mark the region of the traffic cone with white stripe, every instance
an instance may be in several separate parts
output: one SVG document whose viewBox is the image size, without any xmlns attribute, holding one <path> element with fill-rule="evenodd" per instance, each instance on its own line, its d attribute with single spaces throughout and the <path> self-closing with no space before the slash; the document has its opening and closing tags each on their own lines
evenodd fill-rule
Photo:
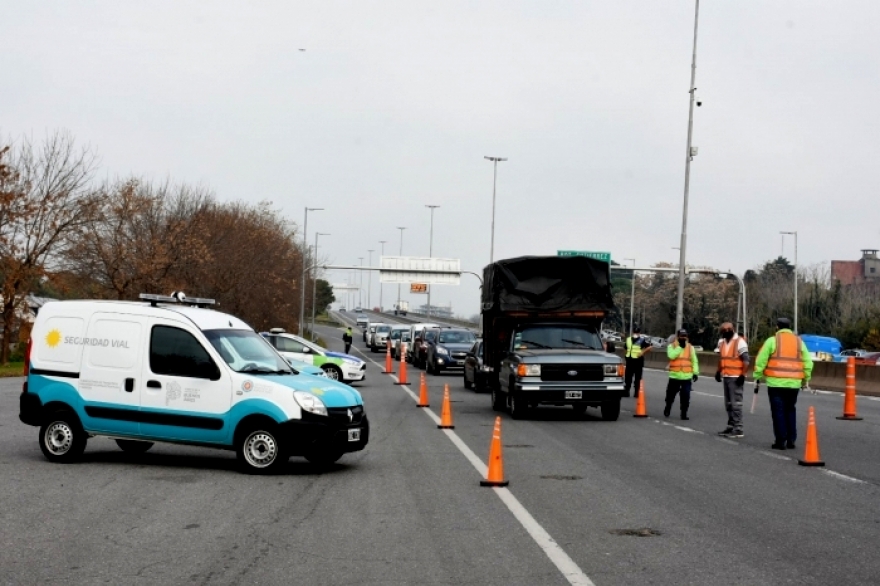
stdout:
<svg viewBox="0 0 880 586">
<path fill-rule="evenodd" d="M 487 472 L 487 477 L 479 483 L 482 486 L 497 487 L 503 487 L 508 485 L 509 481 L 504 478 L 501 437 L 501 417 L 496 417 L 490 448 Z"/>
<path fill-rule="evenodd" d="M 420 391 L 419 400 L 416 407 L 424 408 L 429 407 L 428 391 L 427 386 L 425 373 L 423 371 L 420 376 Z"/>
<path fill-rule="evenodd" d="M 391 353 L 391 347 L 390 342 L 386 344 L 386 354 L 385 367 L 384 374 L 393 374 L 393 369 Z"/>
<path fill-rule="evenodd" d="M 799 465 L 806 466 L 823 466 L 826 464 L 821 459 L 819 453 L 818 443 L 814 410 L 814 406 L 809 406 L 809 414 L 804 458 L 798 461 Z"/>
<path fill-rule="evenodd" d="M 635 411 L 633 416 L 637 418 L 647 418 L 645 394 L 644 387 L 644 380 L 640 381 L 640 386 L 637 393 L 636 406 Z"/>
<path fill-rule="evenodd" d="M 844 401 L 843 415 L 836 418 L 840 420 L 862 420 L 862 418 L 857 416 L 856 403 L 856 387 L 855 364 L 855 357 L 851 356 L 847 359 L 846 383 Z"/>
<path fill-rule="evenodd" d="M 398 379 L 397 385 L 408 385 L 407 374 L 406 360 L 401 360 L 399 368 Z M 402 345 L 402 351 L 405 351 L 405 345 Z"/>
<path fill-rule="evenodd" d="M 447 383 L 444 387 L 444 393 L 441 411 L 440 423 L 438 425 L 438 429 L 454 429 L 449 392 L 449 387 Z"/>
</svg>

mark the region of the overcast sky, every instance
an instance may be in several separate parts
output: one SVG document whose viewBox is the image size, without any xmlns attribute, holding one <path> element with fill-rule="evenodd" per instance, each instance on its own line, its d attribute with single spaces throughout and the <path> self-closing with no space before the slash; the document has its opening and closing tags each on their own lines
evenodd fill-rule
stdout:
<svg viewBox="0 0 880 586">
<path fill-rule="evenodd" d="M 387 239 L 386 254 L 399 250 L 399 226 L 405 226 L 404 254 L 428 256 L 429 204 L 435 204 L 434 256 L 460 258 L 464 269 L 480 271 L 489 259 L 492 168 L 484 154 L 510 158 L 499 165 L 495 257 L 553 254 L 559 249 L 610 251 L 614 259 L 636 258 L 639 265 L 677 261 L 681 219 L 694 6 L 693 0 L 469 1 L 235 2 L 31 2 L 0 0 L 0 38 L 4 39 L 0 93 L 0 134 L 38 137 L 65 128 L 102 155 L 102 176 L 136 175 L 206 184 L 223 200 L 270 201 L 299 223 L 305 205 L 327 208 L 310 216 L 309 231 L 330 232 L 320 245 L 335 263 L 355 263 Z M 798 230 L 800 264 L 858 258 L 860 248 L 880 248 L 877 183 L 880 176 L 880 3 L 868 0 L 702 0 L 696 87 L 704 105 L 695 112 L 694 143 L 700 149 L 692 168 L 687 262 L 742 272 L 780 254 L 780 230 Z M 477 281 L 465 275 L 461 287 L 436 287 L 433 299 L 466 316 L 478 312 Z M 387 306 L 397 287 L 385 285 Z M 374 277 L 372 302 L 378 304 L 378 283 Z"/>
</svg>

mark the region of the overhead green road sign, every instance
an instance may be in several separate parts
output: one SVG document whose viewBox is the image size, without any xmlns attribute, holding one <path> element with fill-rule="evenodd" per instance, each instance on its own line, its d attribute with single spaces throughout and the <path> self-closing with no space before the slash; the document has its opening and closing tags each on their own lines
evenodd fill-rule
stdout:
<svg viewBox="0 0 880 586">
<path fill-rule="evenodd" d="M 611 262 L 611 253 L 609 252 L 586 251 L 564 250 L 557 250 L 557 256 L 563 257 L 582 256 L 591 258 L 609 263 Z"/>
</svg>

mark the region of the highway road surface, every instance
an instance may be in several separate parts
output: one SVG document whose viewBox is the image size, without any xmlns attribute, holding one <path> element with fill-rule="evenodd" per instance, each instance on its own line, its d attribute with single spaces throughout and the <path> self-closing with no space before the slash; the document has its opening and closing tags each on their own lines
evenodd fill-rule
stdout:
<svg viewBox="0 0 880 586">
<path fill-rule="evenodd" d="M 381 372 L 384 355 L 370 353 L 356 335 L 353 350 L 370 360 L 366 382 L 358 384 L 373 427 L 367 450 L 344 456 L 334 468 L 322 473 L 296 457 L 278 476 L 254 477 L 236 473 L 234 453 L 159 444 L 142 457 L 122 453 L 110 439 L 92 439 L 81 464 L 53 465 L 44 460 L 37 443 L 37 430 L 17 421 L 20 378 L 0 380 L 0 584 L 96 583 L 127 584 L 469 584 L 524 585 L 878 584 L 880 557 L 875 552 L 880 534 L 880 403 L 859 396 L 860 422 L 837 421 L 843 402 L 838 394 L 800 395 L 799 420 L 805 424 L 807 405 L 816 406 L 824 469 L 798 467 L 803 440 L 796 451 L 773 452 L 769 410 L 763 393 L 756 414 L 746 414 L 744 439 L 734 441 L 714 435 L 727 423 L 718 385 L 707 375 L 696 384 L 689 421 L 662 417 L 664 373 L 649 370 L 646 379 L 649 419 L 634 419 L 629 398 L 618 422 L 602 422 L 594 409 L 581 419 L 568 408 L 541 408 L 531 420 L 515 421 L 501 414 L 507 489 L 480 488 L 494 419 L 488 395 L 463 389 L 460 372 L 428 377 L 431 408 L 415 408 L 419 371 L 411 368 L 408 388 Z M 437 430 L 442 387 L 450 386 L 455 430 Z M 332 349 L 342 348 L 340 328 L 318 327 Z"/>
</svg>

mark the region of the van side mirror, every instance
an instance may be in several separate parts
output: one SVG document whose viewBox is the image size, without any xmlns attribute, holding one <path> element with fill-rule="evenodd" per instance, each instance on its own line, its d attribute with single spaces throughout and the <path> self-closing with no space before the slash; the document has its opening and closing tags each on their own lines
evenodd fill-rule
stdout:
<svg viewBox="0 0 880 586">
<path fill-rule="evenodd" d="M 615 343 L 611 341 L 607 341 L 606 344 L 606 351 L 609 353 L 613 353 L 616 351 L 616 347 Z"/>
</svg>

